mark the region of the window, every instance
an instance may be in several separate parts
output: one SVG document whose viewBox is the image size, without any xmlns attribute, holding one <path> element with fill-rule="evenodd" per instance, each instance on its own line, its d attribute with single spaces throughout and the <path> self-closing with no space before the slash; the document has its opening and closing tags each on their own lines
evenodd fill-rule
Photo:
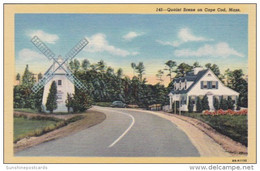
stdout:
<svg viewBox="0 0 260 171">
<path fill-rule="evenodd" d="M 62 80 L 58 80 L 58 85 L 62 85 Z"/>
<path fill-rule="evenodd" d="M 207 89 L 208 88 L 207 85 L 207 81 L 203 81 L 203 89 Z"/>
<path fill-rule="evenodd" d="M 212 89 L 218 89 L 218 82 L 216 81 L 212 81 Z"/>
</svg>

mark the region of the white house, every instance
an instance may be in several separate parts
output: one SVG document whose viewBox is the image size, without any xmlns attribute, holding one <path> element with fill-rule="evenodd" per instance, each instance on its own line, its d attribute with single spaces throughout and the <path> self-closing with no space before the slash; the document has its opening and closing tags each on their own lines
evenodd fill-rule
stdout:
<svg viewBox="0 0 260 171">
<path fill-rule="evenodd" d="M 42 102 L 43 110 L 44 112 L 48 112 L 45 105 L 46 105 L 47 99 L 49 93 L 50 87 L 53 81 L 55 81 L 57 86 L 57 109 L 52 112 L 67 112 L 66 102 L 67 98 L 67 93 L 72 94 L 73 94 L 75 90 L 74 85 L 66 76 L 67 73 L 61 68 L 60 68 L 53 74 L 55 74 L 54 76 L 44 87 L 43 97 Z M 58 64 L 54 62 L 52 66 L 46 71 L 46 73 L 51 70 L 53 72 L 59 66 Z M 63 62 L 63 60 L 60 56 L 58 59 L 59 64 Z M 64 65 L 62 65 L 64 69 L 67 69 L 67 67 L 65 63 Z"/>
<path fill-rule="evenodd" d="M 197 97 L 201 97 L 201 98 L 205 95 L 207 95 L 209 103 L 210 110 L 214 110 L 214 108 L 213 101 L 214 97 L 220 99 L 222 97 L 226 99 L 230 96 L 236 105 L 239 94 L 239 93 L 225 86 L 218 78 L 210 69 L 204 69 L 200 67 L 196 67 L 198 68 L 194 68 L 192 72 L 187 73 L 185 77 L 176 78 L 173 80 L 174 88 L 169 94 L 170 102 L 170 109 L 172 109 L 172 105 L 176 102 L 178 101 L 180 106 L 180 111 L 188 111 L 188 105 L 189 99 L 190 97 L 193 104 L 194 104 L 194 108 L 193 111 L 196 111 L 196 99 Z"/>
</svg>

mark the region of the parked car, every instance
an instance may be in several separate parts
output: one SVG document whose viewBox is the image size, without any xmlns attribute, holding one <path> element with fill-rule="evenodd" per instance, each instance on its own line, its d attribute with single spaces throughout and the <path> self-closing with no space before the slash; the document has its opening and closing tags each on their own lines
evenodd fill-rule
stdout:
<svg viewBox="0 0 260 171">
<path fill-rule="evenodd" d="M 114 101 L 111 105 L 111 107 L 118 107 L 125 108 L 126 106 L 126 104 L 121 101 Z"/>
</svg>

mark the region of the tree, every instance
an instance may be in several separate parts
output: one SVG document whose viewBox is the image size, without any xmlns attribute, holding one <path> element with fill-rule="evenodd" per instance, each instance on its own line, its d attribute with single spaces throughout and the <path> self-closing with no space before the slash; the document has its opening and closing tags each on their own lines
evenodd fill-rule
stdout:
<svg viewBox="0 0 260 171">
<path fill-rule="evenodd" d="M 207 95 L 204 95 L 203 99 L 202 100 L 202 110 L 209 110 L 209 104 Z"/>
<path fill-rule="evenodd" d="M 225 71 L 225 75 L 227 80 L 227 86 L 232 89 L 238 92 L 239 92 L 239 96 L 238 105 L 243 107 L 247 107 L 248 105 L 248 85 L 247 81 L 243 78 L 244 75 L 242 70 L 240 69 L 236 69 L 238 70 L 230 71 L 229 69 Z"/>
<path fill-rule="evenodd" d="M 141 82 L 143 79 L 143 77 L 145 69 L 143 62 L 139 62 L 139 63 L 136 67 L 136 69 L 135 67 L 137 74 L 138 72 L 138 77 Z"/>
<path fill-rule="evenodd" d="M 194 68 L 198 67 L 202 67 L 201 66 L 198 62 L 194 62 L 192 67 Z"/>
<path fill-rule="evenodd" d="M 16 76 L 16 80 L 20 82 L 20 75 L 19 72 Z"/>
<path fill-rule="evenodd" d="M 100 60 L 97 64 L 97 70 L 101 72 L 102 73 L 104 73 L 106 68 L 105 62 L 102 60 Z"/>
<path fill-rule="evenodd" d="M 173 78 L 172 73 L 175 73 L 177 71 L 175 70 L 174 69 L 175 66 L 176 68 L 177 64 L 175 61 L 169 60 L 165 63 L 166 67 L 164 70 L 168 71 L 169 73 L 166 75 L 170 77 L 170 82 L 171 82 Z"/>
<path fill-rule="evenodd" d="M 46 109 L 50 111 L 50 113 L 53 113 L 53 110 L 57 109 L 57 88 L 56 83 L 54 80 L 51 85 L 47 99 L 46 105 Z"/>
<path fill-rule="evenodd" d="M 89 69 L 90 63 L 87 59 L 84 59 L 81 65 L 82 69 L 85 71 L 87 71 L 88 67 Z"/>
<path fill-rule="evenodd" d="M 231 97 L 229 96 L 228 95 L 227 105 L 228 109 L 229 109 L 233 110 L 234 108 L 234 103 Z"/>
<path fill-rule="evenodd" d="M 131 66 L 133 70 L 133 77 L 135 74 L 136 64 L 135 63 L 131 63 Z"/>
<path fill-rule="evenodd" d="M 68 112 L 68 113 L 72 110 L 70 110 L 73 106 L 73 96 L 71 94 L 67 93 L 67 97 L 66 101 L 65 101 Z"/>
<path fill-rule="evenodd" d="M 74 71 L 75 72 L 79 70 L 80 66 L 80 62 L 76 59 L 75 59 L 71 61 L 70 61 L 69 65 L 70 69 Z"/>
<path fill-rule="evenodd" d="M 220 76 L 220 71 L 219 67 L 215 64 L 212 65 L 211 63 L 207 63 L 205 66 L 206 68 L 211 69 L 214 74 L 218 77 Z"/>
<path fill-rule="evenodd" d="M 160 83 L 164 82 L 163 81 L 162 77 L 164 73 L 162 70 L 158 70 L 157 74 L 156 75 L 157 79 L 159 82 Z"/>
<path fill-rule="evenodd" d="M 42 73 L 39 73 L 37 77 L 38 77 L 38 81 L 42 79 L 43 76 Z"/>
<path fill-rule="evenodd" d="M 191 97 L 189 97 L 188 105 L 188 109 L 189 113 L 192 113 L 193 111 L 194 105 L 191 99 Z"/>
<path fill-rule="evenodd" d="M 228 109 L 227 100 L 222 97 L 221 98 L 220 103 L 220 107 L 219 108 L 223 110 L 227 110 Z"/>
<path fill-rule="evenodd" d="M 117 71 L 117 77 L 120 78 L 123 76 L 123 71 L 120 67 Z"/>
<path fill-rule="evenodd" d="M 186 73 L 190 72 L 193 68 L 193 67 L 185 63 L 180 63 L 182 64 L 178 65 L 177 70 L 177 75 L 175 76 L 176 78 L 185 76 L 186 74 Z"/>
<path fill-rule="evenodd" d="M 218 98 L 214 97 L 213 101 L 214 100 L 213 106 L 214 105 L 215 110 L 219 110 L 220 108 L 220 106 Z"/>
<path fill-rule="evenodd" d="M 89 96 L 87 92 L 76 89 L 75 92 L 74 96 L 73 94 L 72 104 L 73 112 L 83 112 L 90 108 L 92 104 L 92 102 L 93 102 L 91 97 Z"/>
<path fill-rule="evenodd" d="M 198 98 L 197 96 L 196 101 L 196 111 L 199 113 L 201 113 L 203 110 L 202 102 L 199 96 Z"/>
<path fill-rule="evenodd" d="M 24 72 L 24 73 L 22 77 L 22 83 L 23 85 L 28 87 L 32 87 L 35 82 L 35 79 L 33 73 L 29 71 L 29 67 L 27 64 Z"/>
</svg>

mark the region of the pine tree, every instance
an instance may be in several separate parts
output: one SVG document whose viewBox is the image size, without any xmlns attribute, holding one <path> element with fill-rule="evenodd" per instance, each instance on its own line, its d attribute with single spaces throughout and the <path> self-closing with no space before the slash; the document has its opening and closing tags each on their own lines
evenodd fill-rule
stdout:
<svg viewBox="0 0 260 171">
<path fill-rule="evenodd" d="M 196 111 L 199 113 L 201 113 L 203 110 L 202 106 L 202 102 L 200 98 L 201 97 L 197 97 L 196 102 Z"/>
<path fill-rule="evenodd" d="M 215 97 L 214 98 L 214 103 L 213 103 L 215 110 L 219 110 L 220 108 L 219 100 Z"/>
<path fill-rule="evenodd" d="M 70 108 L 74 107 L 73 106 L 73 96 L 71 94 L 67 93 L 67 95 L 66 106 L 68 110 L 68 114 L 70 112 Z"/>
<path fill-rule="evenodd" d="M 56 83 L 54 80 L 51 85 L 49 93 L 47 99 L 46 106 L 47 110 L 51 111 L 49 112 L 52 113 L 53 113 L 53 110 L 57 109 L 57 88 Z"/>
<path fill-rule="evenodd" d="M 191 97 L 189 97 L 188 105 L 188 109 L 189 113 L 192 113 L 193 111 L 194 106 L 192 102 Z"/>
<path fill-rule="evenodd" d="M 202 100 L 202 110 L 209 110 L 209 104 L 207 95 L 205 95 Z"/>
</svg>

